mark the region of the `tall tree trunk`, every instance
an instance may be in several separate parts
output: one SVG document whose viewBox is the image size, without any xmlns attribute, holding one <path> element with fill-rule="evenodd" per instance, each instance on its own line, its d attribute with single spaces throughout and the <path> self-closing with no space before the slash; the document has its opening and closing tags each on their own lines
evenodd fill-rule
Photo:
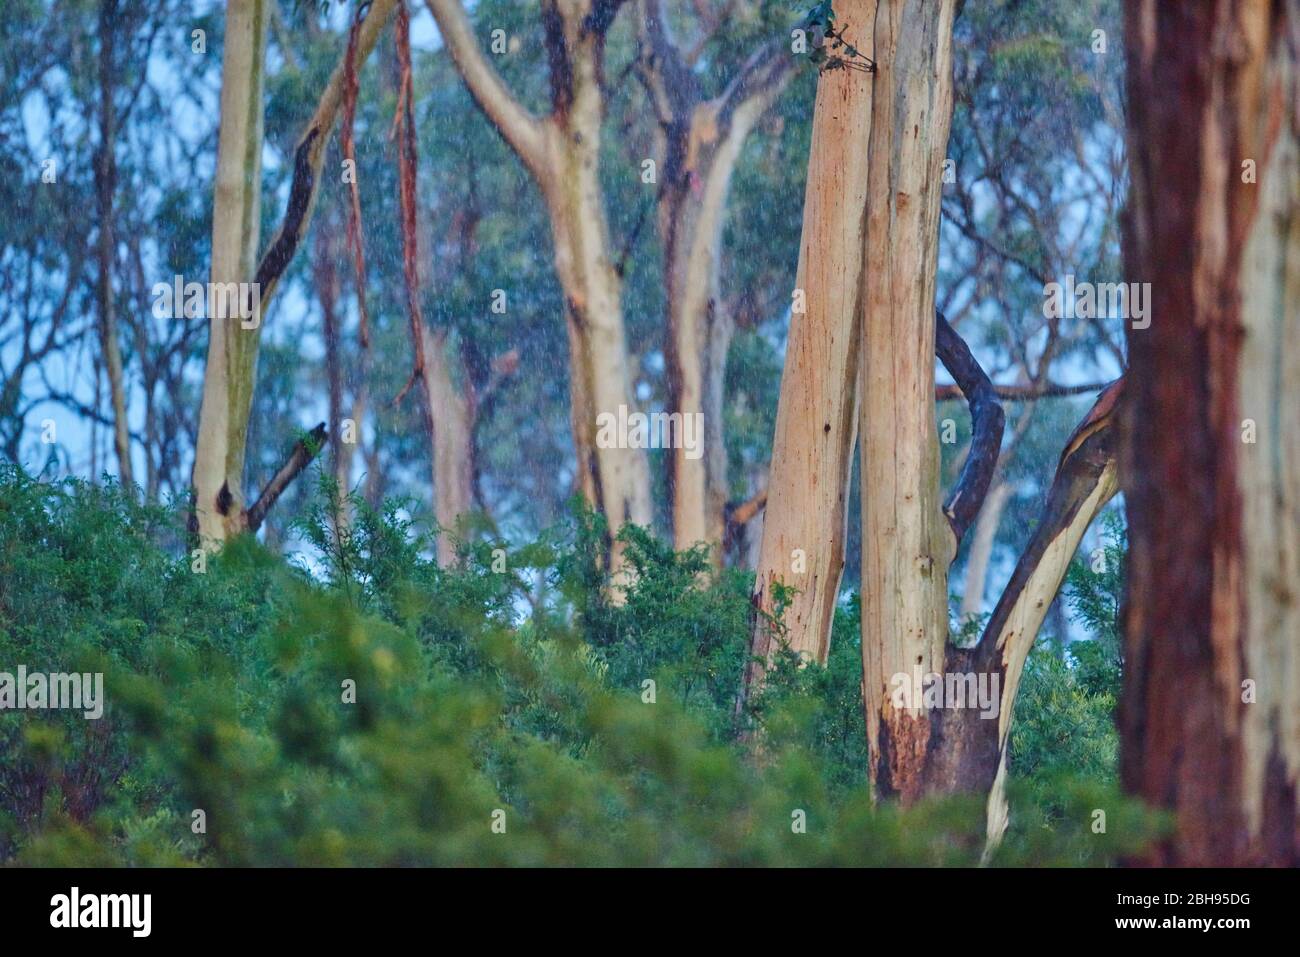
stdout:
<svg viewBox="0 0 1300 957">
<path fill-rule="evenodd" d="M 713 560 L 719 564 L 727 495 L 725 446 L 722 431 L 723 398 L 721 382 L 734 324 L 720 304 L 720 248 L 727 186 L 734 163 L 734 151 L 715 160 L 724 169 L 685 169 L 665 185 L 659 226 L 664 240 L 665 286 L 668 316 L 665 356 L 669 383 L 668 412 L 702 418 L 703 430 L 689 432 L 700 444 L 689 448 L 681 435 L 672 444 L 671 492 L 674 547 L 682 550 L 702 542 L 710 545 Z M 692 146 L 698 142 L 700 127 L 712 119 L 697 112 L 690 123 Z"/>
<path fill-rule="evenodd" d="M 254 275 L 259 234 L 263 118 L 263 73 L 268 14 L 264 0 L 230 0 L 226 10 L 218 152 L 213 208 L 211 284 L 248 283 Z M 260 327 L 245 329 L 238 318 L 210 314 L 208 352 L 193 474 L 198 537 L 205 542 L 222 542 L 246 528 L 242 485 L 249 411 L 251 407 Z"/>
<path fill-rule="evenodd" d="M 397 128 L 399 135 L 399 195 L 404 272 L 410 333 L 415 360 L 414 378 L 419 378 L 423 400 L 423 418 L 430 445 L 435 518 L 438 525 L 437 562 L 444 568 L 457 562 L 456 536 L 462 529 L 462 518 L 472 509 L 475 471 L 474 443 L 475 393 L 461 362 L 456 361 L 461 375 L 453 376 L 446 331 L 431 332 L 424 320 L 420 301 L 427 260 L 421 251 L 416 181 L 418 165 L 408 15 L 404 6 L 398 8 L 396 49 L 399 81 Z"/>
<path fill-rule="evenodd" d="M 97 241 L 98 266 L 97 295 L 99 316 L 98 331 L 113 413 L 113 435 L 121 485 L 129 492 L 134 484 L 125 391 L 123 363 L 117 329 L 112 278 L 117 259 L 113 223 L 114 194 L 116 183 L 116 111 L 114 103 L 113 49 L 117 40 L 114 21 L 118 13 L 116 0 L 105 0 L 101 3 L 99 20 L 100 142 L 95 158 L 95 183 L 99 225 Z"/>
<path fill-rule="evenodd" d="M 462 520 L 474 507 L 473 486 L 474 467 L 473 422 L 475 413 L 472 392 L 463 369 L 460 376 L 454 376 L 448 354 L 448 342 L 446 332 L 433 333 L 425 326 L 423 330 L 425 341 L 424 389 L 430 411 L 429 422 L 432 452 L 435 516 L 440 529 L 437 544 L 437 559 L 440 566 L 448 567 L 457 560 L 455 536 L 461 532 Z"/>
<path fill-rule="evenodd" d="M 550 214 L 558 277 L 564 294 L 570 358 L 571 427 L 573 431 L 579 484 L 585 499 L 606 518 L 610 534 L 610 568 L 617 576 L 623 568 L 622 546 L 611 538 L 627 522 L 648 526 L 652 519 L 648 461 L 644 449 L 603 447 L 597 442 L 598 416 L 619 414 L 619 406 L 635 409 L 621 304 L 621 282 L 610 259 L 608 230 L 596 166 L 601 105 L 597 92 L 584 82 L 571 107 L 573 114 L 563 125 L 549 122 L 545 129 L 549 162 L 542 188 Z"/>
<path fill-rule="evenodd" d="M 987 575 L 1001 519 L 1015 488 L 1009 481 L 1003 480 L 996 483 L 989 492 L 978 518 L 967 558 L 965 579 L 960 612 L 962 620 L 981 615 L 984 608 L 984 597 L 987 587 Z"/>
<path fill-rule="evenodd" d="M 825 664 L 843 569 L 851 459 L 857 428 L 858 323 L 869 166 L 865 161 L 870 139 L 874 76 L 862 69 L 837 69 L 821 73 L 814 108 L 800 252 L 773 444 L 768 493 L 753 601 L 757 613 L 744 685 L 751 693 L 762 680 L 764 665 L 783 643 L 796 653 Z M 838 19 L 866 31 L 876 15 L 876 0 L 843 0 L 835 6 Z M 777 608 L 775 592 L 779 584 L 798 591 L 788 600 L 780 632 L 768 625 Z"/>
<path fill-rule="evenodd" d="M 668 412 L 701 418 L 703 429 L 689 433 L 700 444 L 688 446 L 682 435 L 674 436 L 669 486 L 675 548 L 685 549 L 702 542 L 710 546 L 714 564 L 721 564 L 728 494 L 726 449 L 723 431 L 725 370 L 735 322 L 721 305 L 721 249 L 731 178 L 747 137 L 787 83 L 797 61 L 780 40 L 757 49 L 720 96 L 704 101 L 700 85 L 672 38 L 659 0 L 643 0 L 637 65 L 658 117 L 657 164 L 662 180 L 657 197 L 667 315 L 665 354 L 669 390 Z"/>
<path fill-rule="evenodd" d="M 793 314 L 783 380 L 755 605 L 769 612 L 792 549 L 805 549 L 812 578 L 787 610 L 790 647 L 825 661 L 843 554 L 844 504 L 855 426 L 861 422 L 863 517 L 862 645 L 870 775 L 879 795 L 911 801 L 928 794 L 967 791 L 993 793 L 1003 761 L 1019 674 L 1083 532 L 1115 488 L 1115 405 L 1120 385 L 1109 387 L 1067 443 L 1034 538 L 978 642 L 962 648 L 948 638 L 947 575 L 958 545 L 981 510 L 998 461 L 1005 423 L 996 388 L 934 304 L 940 181 L 951 106 L 951 2 L 882 2 L 851 9 L 837 5 L 837 24 L 874 24 L 874 34 L 844 38 L 878 63 L 874 84 L 869 72 L 839 67 L 823 73 L 814 118 L 799 285 L 807 290 L 807 315 Z M 934 415 L 936 353 L 970 406 L 973 441 L 957 483 L 941 506 Z M 782 635 L 764 627 L 760 614 L 744 687 L 752 690 Z M 1005 823 L 1005 806 L 998 791 L 989 808 Z M 925 692 L 944 695 L 936 705 Z"/>
<path fill-rule="evenodd" d="M 543 17 L 552 73 L 552 112 L 544 125 L 545 172 L 539 180 L 550 214 L 558 275 L 565 297 L 571 368 L 572 421 L 580 484 L 586 498 L 605 516 L 611 535 L 628 522 L 647 526 L 652 520 L 648 459 L 643 449 L 600 448 L 597 438 L 597 416 L 618 414 L 620 406 L 635 407 L 621 306 L 621 283 L 610 256 L 609 233 L 599 178 L 599 154 L 604 106 L 602 67 L 605 29 L 594 29 L 590 19 L 602 5 L 611 17 L 617 5 L 588 0 L 545 0 Z M 610 567 L 617 583 L 626 581 L 621 544 L 611 541 Z"/>
<path fill-rule="evenodd" d="M 609 232 L 599 178 L 599 157 L 605 96 L 602 71 L 605 36 L 621 0 L 543 0 L 542 13 L 550 70 L 552 110 L 543 120 L 532 116 L 514 98 L 482 52 L 459 0 L 426 0 L 445 43 L 471 95 L 539 184 L 551 221 L 557 275 L 564 295 L 570 358 L 570 400 L 578 485 L 587 501 L 605 516 L 609 530 L 609 567 L 617 584 L 626 583 L 623 549 L 612 538 L 625 523 L 648 525 L 653 519 L 648 460 L 644 449 L 600 446 L 597 441 L 598 415 L 618 416 L 620 407 L 636 407 L 621 304 L 621 282 L 609 254 Z"/>
<path fill-rule="evenodd" d="M 332 230 L 328 227 L 316 236 L 316 259 L 313 277 L 322 312 L 322 332 L 325 348 L 328 407 L 328 424 L 333 472 L 341 494 L 346 494 L 348 476 L 343 472 L 341 430 L 343 414 L 344 388 L 344 376 L 340 324 L 338 305 L 340 287 L 333 245 L 331 241 Z"/>
<path fill-rule="evenodd" d="M 217 178 L 214 199 L 211 282 L 254 282 L 259 291 L 260 308 L 247 329 L 239 320 L 210 317 L 208 351 L 193 474 L 195 502 L 190 529 L 204 542 L 216 545 L 257 524 L 250 513 L 261 515 L 279 493 L 269 497 L 271 484 L 248 510 L 243 507 L 242 475 L 262 324 L 280 280 L 308 231 L 321 178 L 326 142 L 343 99 L 347 58 L 335 69 L 295 150 L 293 179 L 284 220 L 259 261 L 255 261 L 261 172 L 263 70 L 268 11 L 263 0 L 231 0 L 227 7 L 225 62 L 223 68 Z M 398 0 L 374 0 L 357 34 L 354 54 L 356 69 L 365 61 Z"/>
<path fill-rule="evenodd" d="M 1129 791 L 1173 812 L 1177 833 L 1151 855 L 1151 863 L 1186 865 L 1300 865 L 1297 788 L 1300 777 L 1300 356 L 1300 124 L 1297 77 L 1300 11 L 1294 0 L 1191 0 L 1176 4 L 1137 0 L 1126 7 L 1132 194 L 1125 238 L 1128 279 L 1151 283 L 1150 326 L 1128 331 L 1133 388 L 1126 408 L 1125 485 L 1131 548 L 1125 612 L 1125 675 L 1120 717 L 1122 782 Z"/>
<path fill-rule="evenodd" d="M 935 752 L 940 741 L 944 712 L 897 708 L 889 696 L 895 674 L 946 673 L 961 655 L 949 655 L 947 575 L 957 547 L 940 503 L 938 446 L 934 418 L 935 289 L 942 165 L 946 151 L 952 99 L 951 40 L 952 0 L 880 0 L 873 39 L 877 72 L 869 157 L 870 181 L 867 204 L 865 291 L 860 317 L 862 336 L 860 439 L 862 486 L 862 643 L 867 730 L 872 776 L 879 793 L 911 799 L 928 790 L 954 790 L 962 763 Z"/>
</svg>

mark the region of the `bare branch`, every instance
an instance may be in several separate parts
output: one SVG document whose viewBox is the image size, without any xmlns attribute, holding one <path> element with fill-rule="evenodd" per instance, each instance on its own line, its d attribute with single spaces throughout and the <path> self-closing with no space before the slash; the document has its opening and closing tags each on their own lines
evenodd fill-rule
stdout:
<svg viewBox="0 0 1300 957">
<path fill-rule="evenodd" d="M 991 382 L 964 342 L 947 321 L 942 312 L 936 309 L 936 352 L 967 400 L 972 420 L 972 437 L 970 448 L 957 483 L 943 509 L 958 544 L 980 510 L 997 464 L 1005 422 L 1004 413 Z"/>
<path fill-rule="evenodd" d="M 759 512 L 765 508 L 767 501 L 768 493 L 767 489 L 763 489 L 749 499 L 728 507 L 727 522 L 734 526 L 743 526 L 755 518 Z"/>
<path fill-rule="evenodd" d="M 669 31 L 661 0 L 643 0 L 638 39 L 637 71 L 655 107 L 658 122 L 665 127 L 675 123 L 687 123 L 692 111 L 701 98 L 698 81 L 685 62 Z"/>
<path fill-rule="evenodd" d="M 540 178 L 544 172 L 545 158 L 542 124 L 514 98 L 497 72 L 486 59 L 473 31 L 460 0 L 425 0 L 436 21 L 445 44 L 468 90 L 480 108 L 534 175 Z"/>
<path fill-rule="evenodd" d="M 327 425 L 322 421 L 304 438 L 296 442 L 288 458 L 264 488 L 256 502 L 246 511 L 247 529 L 253 533 L 257 531 L 278 499 L 292 482 L 313 460 L 328 441 Z"/>
<path fill-rule="evenodd" d="M 765 43 L 752 53 L 718 99 L 718 121 L 721 128 L 727 131 L 736 116 L 744 110 L 750 115 L 749 125 L 764 113 L 792 76 L 799 59 L 788 53 L 782 40 L 774 39 Z M 740 135 L 748 135 L 748 128 L 743 128 Z"/>
<path fill-rule="evenodd" d="M 281 227 L 263 255 L 256 272 L 256 280 L 260 288 L 261 309 L 264 316 L 280 279 L 296 252 L 309 226 L 318 188 L 326 141 L 340 108 L 346 82 L 348 54 L 345 49 L 343 60 L 333 73 L 295 150 L 294 171 L 288 204 Z M 397 0 L 374 0 L 358 31 L 353 56 L 356 66 L 364 63 L 377 41 L 379 33 L 396 5 Z"/>
</svg>

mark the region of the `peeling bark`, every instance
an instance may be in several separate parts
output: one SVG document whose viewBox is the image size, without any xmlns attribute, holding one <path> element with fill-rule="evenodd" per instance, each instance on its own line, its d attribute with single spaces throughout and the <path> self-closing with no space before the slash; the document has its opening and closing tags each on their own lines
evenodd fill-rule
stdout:
<svg viewBox="0 0 1300 957">
<path fill-rule="evenodd" d="M 212 282 L 256 282 L 261 297 L 256 327 L 245 330 L 237 320 L 210 318 L 208 351 L 193 473 L 195 500 L 190 531 L 207 546 L 218 545 L 248 528 L 242 487 L 249 415 L 251 408 L 261 330 L 279 281 L 305 237 L 317 195 L 327 139 L 343 99 L 347 62 L 337 66 L 295 151 L 290 195 L 282 224 L 253 271 L 257 246 L 261 171 L 263 76 L 267 15 L 262 0 L 231 0 L 227 7 L 226 60 L 223 64 L 222 113 L 214 204 Z M 374 0 L 356 35 L 355 63 L 364 63 L 398 0 Z"/>
<path fill-rule="evenodd" d="M 761 546 L 754 591 L 755 622 L 744 687 L 750 694 L 762 683 L 764 668 L 780 646 L 824 664 L 843 568 L 851 458 L 857 427 L 858 324 L 868 173 L 867 155 L 872 113 L 872 74 L 852 69 L 824 72 L 819 79 L 814 110 L 799 264 L 777 415 Z M 844 0 L 835 7 L 840 21 L 865 27 L 875 19 L 876 0 Z M 798 590 L 786 609 L 779 633 L 770 623 L 775 610 L 774 589 L 779 583 Z M 870 39 L 864 35 L 858 46 L 870 55 Z"/>
<path fill-rule="evenodd" d="M 861 602 L 864 691 L 871 775 L 878 794 L 910 801 L 929 791 L 954 789 L 953 766 L 964 763 L 954 750 L 964 747 L 965 735 L 944 732 L 943 723 L 966 719 L 970 712 L 895 708 L 890 693 L 893 675 L 966 671 L 948 640 L 947 575 L 957 544 L 940 504 L 938 445 L 934 420 L 935 289 L 942 166 L 946 151 L 952 101 L 951 35 L 953 12 L 952 0 L 908 3 L 882 0 L 875 19 L 874 52 L 867 53 L 877 64 L 870 145 L 863 299 L 861 303 L 860 424 L 863 541 Z"/>
<path fill-rule="evenodd" d="M 417 156 L 408 15 L 404 6 L 399 6 L 397 17 L 398 106 L 394 130 L 398 143 L 399 173 L 398 179 L 404 273 L 410 334 L 415 361 L 411 383 L 419 381 L 424 402 L 422 414 L 430 446 L 435 519 L 439 527 L 436 550 L 438 565 L 448 567 L 457 562 L 457 536 L 463 532 L 463 518 L 473 509 L 475 464 L 474 431 L 477 412 L 476 393 L 462 362 L 456 361 L 458 374 L 453 374 L 446 329 L 432 332 L 424 321 L 421 305 L 422 263 L 426 262 L 420 253 L 416 188 Z"/>
<path fill-rule="evenodd" d="M 1293 0 L 1191 0 L 1176 5 L 1137 0 L 1125 8 L 1132 191 L 1124 239 L 1128 278 L 1152 283 L 1150 327 L 1128 331 L 1132 373 L 1123 456 L 1131 547 L 1125 615 L 1125 676 L 1120 712 L 1122 782 L 1127 790 L 1174 814 L 1176 834 L 1151 853 L 1147 863 L 1184 866 L 1297 865 L 1300 861 L 1300 644 L 1300 321 L 1300 9 Z"/>
</svg>

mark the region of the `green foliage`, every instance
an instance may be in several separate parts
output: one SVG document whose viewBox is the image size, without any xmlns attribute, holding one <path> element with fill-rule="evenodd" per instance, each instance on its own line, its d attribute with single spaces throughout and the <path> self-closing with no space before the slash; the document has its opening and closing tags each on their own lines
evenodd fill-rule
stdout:
<svg viewBox="0 0 1300 957">
<path fill-rule="evenodd" d="M 198 574 L 182 547 L 177 513 L 136 504 L 112 487 L 39 483 L 10 468 L 0 476 L 0 667 L 104 672 L 108 705 L 100 722 L 57 711 L 0 713 L 0 860 L 21 864 L 382 865 L 806 865 L 972 864 L 982 851 L 983 802 L 961 798 L 910 808 L 874 807 L 865 783 L 856 602 L 839 612 L 829 668 L 778 661 L 765 692 L 738 721 L 734 703 L 748 635 L 748 583 L 739 575 L 711 577 L 699 552 L 674 553 L 639 530 L 621 536 L 637 575 L 619 603 L 593 563 L 605 530 L 583 511 L 527 548 L 507 552 L 505 573 L 490 542 L 462 546 L 460 566 L 441 570 L 430 560 L 430 539 L 396 503 L 376 510 L 352 495 L 344 528 L 331 525 L 341 503 L 329 484 L 300 524 L 316 553 L 288 564 L 248 538 L 231 543 Z M 1008 863 L 1097 863 L 1134 848 L 1147 819 L 1124 805 L 1105 836 L 1088 832 L 1085 797 L 1063 790 L 1052 825 L 1009 840 L 998 860 Z M 553 600 L 530 608 L 522 584 L 536 573 L 546 576 Z M 740 742 L 744 727 L 763 737 L 757 753 Z M 194 810 L 203 810 L 207 829 L 193 833 Z"/>
<path fill-rule="evenodd" d="M 1102 521 L 1102 542 L 1094 556 L 1076 558 L 1068 572 L 1066 590 L 1068 603 L 1088 630 L 1088 639 L 1064 644 L 1059 636 L 1041 641 L 1031 650 L 1021 681 L 1011 733 L 1010 775 L 1019 781 L 1028 803 L 1045 822 L 1060 822 L 1066 812 L 1060 796 L 1070 788 L 1070 780 L 1083 780 L 1114 789 L 1117 779 L 1118 741 L 1113 716 L 1120 689 L 1121 667 L 1118 614 L 1123 585 L 1126 533 L 1118 513 L 1108 513 Z"/>
</svg>

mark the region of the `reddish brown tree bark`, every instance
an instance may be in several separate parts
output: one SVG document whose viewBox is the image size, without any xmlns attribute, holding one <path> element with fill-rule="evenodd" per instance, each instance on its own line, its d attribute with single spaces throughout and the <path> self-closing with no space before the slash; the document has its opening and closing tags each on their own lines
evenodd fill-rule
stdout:
<svg viewBox="0 0 1300 957">
<path fill-rule="evenodd" d="M 1296 791 L 1300 770 L 1300 154 L 1297 75 L 1300 10 L 1291 0 L 1144 0 L 1126 5 L 1132 194 L 1125 238 L 1128 279 L 1152 283 L 1150 326 L 1128 331 L 1131 365 L 1125 469 L 1131 548 L 1125 626 L 1125 684 L 1121 709 L 1122 779 L 1126 789 L 1175 814 L 1176 833 L 1150 855 L 1150 863 L 1187 865 L 1300 864 Z"/>
</svg>

